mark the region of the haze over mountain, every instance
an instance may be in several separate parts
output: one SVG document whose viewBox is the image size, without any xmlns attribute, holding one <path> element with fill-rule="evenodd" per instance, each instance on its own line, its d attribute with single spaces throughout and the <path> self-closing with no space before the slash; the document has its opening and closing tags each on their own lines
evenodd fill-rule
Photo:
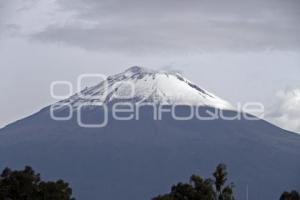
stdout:
<svg viewBox="0 0 300 200">
<path fill-rule="evenodd" d="M 230 181 L 234 181 L 237 199 L 273 200 L 278 198 L 284 190 L 298 189 L 300 185 L 300 136 L 294 133 L 283 130 L 259 119 L 253 120 L 246 120 L 250 115 L 233 110 L 231 105 L 227 102 L 194 84 L 178 74 L 174 73 L 151 71 L 137 67 L 133 67 L 124 72 L 107 78 L 107 87 L 103 87 L 104 82 L 84 90 L 82 92 L 60 102 L 69 105 L 55 110 L 55 116 L 64 117 L 69 120 L 58 121 L 51 118 L 51 106 L 44 108 L 35 114 L 11 124 L 0 130 L 0 169 L 6 166 L 20 168 L 26 165 L 30 165 L 50 179 L 62 178 L 71 183 L 76 197 L 80 200 L 92 200 L 97 199 L 114 200 L 118 199 L 127 200 L 147 200 L 161 193 L 168 192 L 170 185 L 179 181 L 184 181 L 194 172 L 208 177 L 216 165 L 222 162 L 228 165 Z M 188 116 L 191 106 L 202 105 L 196 110 L 200 116 L 208 116 L 216 111 L 221 112 L 226 116 L 241 116 L 241 119 L 226 120 L 221 118 L 216 118 L 212 120 L 200 120 L 195 116 L 188 120 L 177 120 L 172 117 L 171 112 L 163 113 L 161 121 L 154 118 L 153 106 L 143 106 L 139 111 L 139 119 L 119 120 L 114 117 L 113 107 L 117 102 L 125 102 L 135 104 L 143 102 L 154 103 L 155 107 L 159 107 L 163 104 L 165 109 L 172 110 L 175 103 L 186 104 L 175 108 L 178 116 Z M 100 128 L 85 128 L 78 124 L 78 117 L 86 124 L 93 124 L 101 122 L 107 113 L 107 126 Z M 107 103 L 107 111 L 96 103 Z M 132 83 L 135 91 L 131 91 L 128 83 Z M 130 96 L 131 98 L 116 98 Z"/>
</svg>

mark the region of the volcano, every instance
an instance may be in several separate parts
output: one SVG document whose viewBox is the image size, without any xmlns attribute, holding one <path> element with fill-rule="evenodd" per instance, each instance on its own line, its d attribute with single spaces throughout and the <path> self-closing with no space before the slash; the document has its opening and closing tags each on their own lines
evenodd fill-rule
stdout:
<svg viewBox="0 0 300 200">
<path fill-rule="evenodd" d="M 97 85 L 89 87 L 70 97 L 44 108 L 32 115 L 8 125 L 0 130 L 0 167 L 22 168 L 26 165 L 30 165 L 42 174 L 45 179 L 56 179 L 61 178 L 69 182 L 73 189 L 75 197 L 80 200 L 93 200 L 97 199 L 112 200 L 120 199 L 125 200 L 148 200 L 159 194 L 168 192 L 171 185 L 181 181 L 186 181 L 192 173 L 199 174 L 205 177 L 210 176 L 217 163 L 225 163 L 228 168 L 230 181 L 234 182 L 237 199 L 273 200 L 278 198 L 284 190 L 300 189 L 300 136 L 294 133 L 283 130 L 265 121 L 235 110 L 231 104 L 193 83 L 178 73 L 174 73 L 150 70 L 139 67 L 132 67 L 121 73 L 107 77 Z M 216 111 L 221 112 L 226 116 L 230 116 L 231 120 L 218 117 L 210 120 L 201 120 L 195 116 L 184 120 L 175 119 L 172 113 L 181 117 L 189 115 L 192 107 L 200 116 L 208 116 Z M 128 114 L 123 112 L 127 105 L 137 105 L 148 104 L 139 109 L 139 118 L 131 117 L 134 112 Z M 160 120 L 153 117 L 154 108 L 161 107 L 171 112 L 164 112 Z M 95 124 L 102 120 L 106 115 L 107 125 L 99 127 L 82 126 L 78 121 L 88 125 Z M 120 118 L 128 120 L 116 119 L 114 109 L 116 104 L 121 105 Z M 178 105 L 173 113 L 174 105 Z M 53 113 L 57 118 L 53 119 Z M 242 116 L 237 118 L 231 116 Z M 103 105 L 107 105 L 104 110 Z"/>
</svg>

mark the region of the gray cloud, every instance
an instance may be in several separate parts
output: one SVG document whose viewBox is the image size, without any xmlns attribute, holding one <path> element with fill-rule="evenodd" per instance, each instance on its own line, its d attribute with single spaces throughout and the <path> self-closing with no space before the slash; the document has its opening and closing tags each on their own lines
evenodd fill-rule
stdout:
<svg viewBox="0 0 300 200">
<path fill-rule="evenodd" d="M 230 0 L 222 3 L 214 0 L 192 0 L 188 1 L 172 0 L 160 1 L 156 0 L 150 1 L 131 0 L 127 1 L 117 0 L 104 0 L 100 1 L 94 0 L 56 0 L 62 11 L 71 11 L 76 13 L 69 24 L 52 24 L 41 31 L 30 35 L 33 40 L 52 42 L 59 42 L 91 50 L 131 52 L 172 51 L 186 52 L 203 51 L 253 51 L 270 49 L 289 50 L 300 50 L 300 27 L 298 26 L 300 18 L 300 0 L 256 0 L 250 1 Z"/>
<path fill-rule="evenodd" d="M 283 128 L 294 131 L 300 133 L 300 86 L 298 87 L 290 87 L 283 90 L 278 91 L 276 97 L 277 97 L 276 102 L 271 111 L 266 115 L 266 119 L 267 119 L 272 122 Z"/>
<path fill-rule="evenodd" d="M 0 39 L 5 36 L 13 36 L 18 35 L 18 34 L 20 31 L 20 26 L 16 24 L 10 22 L 10 20 L 13 14 L 13 9 L 18 2 L 16 0 L 12 0 L 10 1 L 6 1 L 8 2 L 2 1 L 0 3 Z M 29 0 L 25 0 L 27 1 Z"/>
</svg>

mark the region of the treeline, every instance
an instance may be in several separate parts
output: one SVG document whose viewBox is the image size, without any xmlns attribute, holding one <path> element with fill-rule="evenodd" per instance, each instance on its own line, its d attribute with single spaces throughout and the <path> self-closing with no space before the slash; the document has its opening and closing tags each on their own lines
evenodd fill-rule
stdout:
<svg viewBox="0 0 300 200">
<path fill-rule="evenodd" d="M 26 166 L 24 170 L 16 171 L 18 170 L 12 170 L 6 167 L 1 174 L 0 179 L 0 200 L 76 200 L 72 196 L 72 190 L 68 183 L 64 182 L 63 180 L 53 181 L 42 181 L 40 175 L 40 174 L 34 172 L 33 168 Z"/>
<path fill-rule="evenodd" d="M 72 195 L 72 190 L 69 184 L 63 180 L 51 181 L 43 181 L 39 173 L 36 173 L 31 167 L 27 166 L 24 170 L 13 170 L 6 168 L 3 170 L 0 176 L 0 200 L 76 200 Z M 179 183 L 173 186 L 172 187 L 170 193 L 164 194 L 153 198 L 152 200 L 235 200 L 234 193 L 234 187 L 233 183 L 227 184 L 227 177 L 228 173 L 224 164 L 219 164 L 213 173 L 213 178 L 209 178 L 205 179 L 198 175 L 191 175 L 189 183 Z M 300 194 L 296 191 L 292 191 L 290 192 L 283 192 L 279 199 L 280 200 L 300 200 Z"/>
<path fill-rule="evenodd" d="M 227 180 L 227 175 L 228 175 L 225 164 L 219 164 L 213 173 L 213 178 L 209 178 L 205 179 L 197 175 L 191 175 L 189 183 L 178 183 L 172 186 L 170 193 L 165 194 L 163 195 L 159 195 L 151 200 L 235 200 L 234 193 L 233 188 L 234 190 L 234 183 L 226 184 Z M 292 191 L 290 192 L 285 192 L 280 196 L 279 200 L 300 200 L 300 194 L 296 191 Z"/>
</svg>

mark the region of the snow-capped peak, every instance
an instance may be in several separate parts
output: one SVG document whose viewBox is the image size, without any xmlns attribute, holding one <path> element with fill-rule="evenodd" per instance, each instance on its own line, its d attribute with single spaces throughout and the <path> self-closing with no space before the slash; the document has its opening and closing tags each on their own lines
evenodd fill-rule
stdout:
<svg viewBox="0 0 300 200">
<path fill-rule="evenodd" d="M 221 109 L 232 109 L 233 107 L 226 101 L 201 88 L 185 78 L 181 75 L 179 73 L 153 70 L 135 66 L 133 66 L 121 73 L 107 77 L 107 79 L 96 85 L 85 89 L 69 98 L 63 101 L 68 102 L 75 107 L 83 103 L 92 103 L 97 102 L 110 103 L 122 101 L 135 103 L 146 102 L 152 102 L 158 104 L 172 104 L 195 105 L 209 106 Z"/>
</svg>

